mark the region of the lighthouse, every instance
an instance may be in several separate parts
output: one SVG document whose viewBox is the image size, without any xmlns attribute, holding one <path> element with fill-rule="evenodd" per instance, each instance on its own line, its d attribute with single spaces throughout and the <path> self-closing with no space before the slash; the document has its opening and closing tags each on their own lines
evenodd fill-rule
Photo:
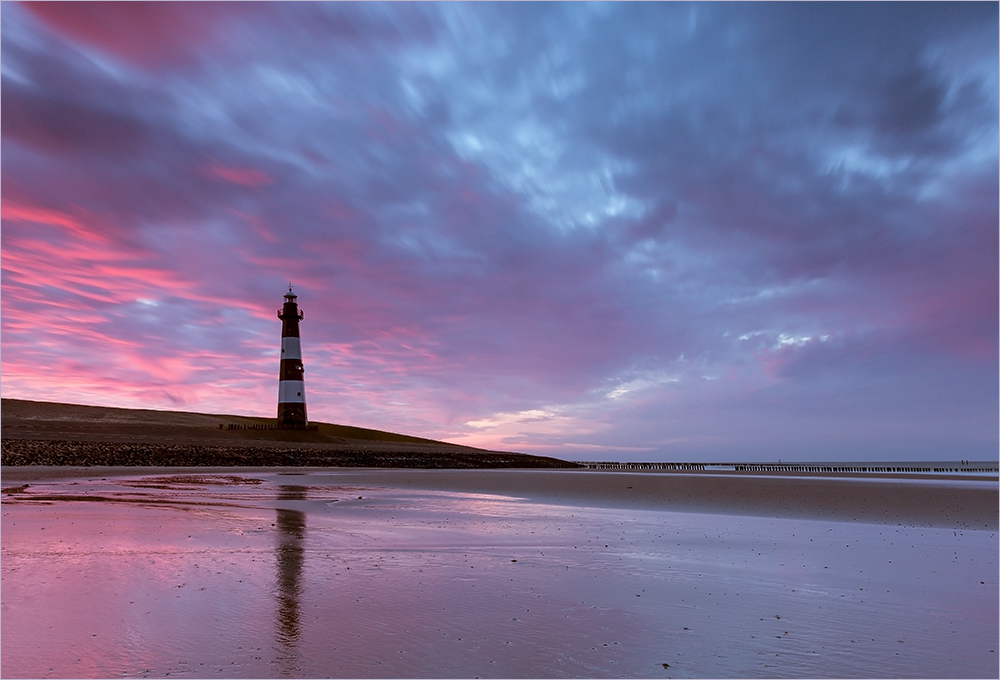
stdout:
<svg viewBox="0 0 1000 680">
<path fill-rule="evenodd" d="M 288 291 L 284 296 L 283 308 L 277 311 L 278 318 L 282 320 L 282 329 L 277 418 L 278 427 L 284 429 L 306 429 L 307 423 L 302 357 L 299 330 L 299 321 L 303 319 L 303 313 L 297 308 L 296 297 L 290 284 Z"/>
</svg>

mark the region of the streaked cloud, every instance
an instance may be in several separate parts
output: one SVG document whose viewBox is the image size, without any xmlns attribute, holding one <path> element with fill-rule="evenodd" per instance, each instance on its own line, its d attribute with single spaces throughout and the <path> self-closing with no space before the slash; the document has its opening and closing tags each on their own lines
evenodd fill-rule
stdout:
<svg viewBox="0 0 1000 680">
<path fill-rule="evenodd" d="M 2 375 L 4 396 L 269 416 L 275 408 L 279 296 L 292 280 L 306 315 L 302 328 L 310 415 L 317 419 L 569 457 L 739 458 L 993 457 L 997 446 L 998 134 L 997 7 L 986 3 L 742 4 L 232 3 L 5 3 L 2 8 Z"/>
</svg>

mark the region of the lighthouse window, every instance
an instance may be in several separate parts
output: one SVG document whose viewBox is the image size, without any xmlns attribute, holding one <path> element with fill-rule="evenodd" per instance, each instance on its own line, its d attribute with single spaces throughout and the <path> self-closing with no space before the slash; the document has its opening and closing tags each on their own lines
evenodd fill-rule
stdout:
<svg viewBox="0 0 1000 680">
<path fill-rule="evenodd" d="M 297 392 L 297 396 L 301 396 L 301 392 Z"/>
</svg>

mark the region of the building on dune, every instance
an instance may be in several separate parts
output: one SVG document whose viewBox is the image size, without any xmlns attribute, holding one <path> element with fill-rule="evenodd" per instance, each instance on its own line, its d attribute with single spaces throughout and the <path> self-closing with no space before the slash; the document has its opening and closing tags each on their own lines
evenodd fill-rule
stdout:
<svg viewBox="0 0 1000 680">
<path fill-rule="evenodd" d="M 282 323 L 281 347 L 277 412 L 277 424 L 280 429 L 307 429 L 308 425 L 306 407 L 304 380 L 304 368 L 302 359 L 299 323 L 305 316 L 296 304 L 297 297 L 290 284 L 287 292 L 284 296 L 284 305 L 276 314 Z"/>
</svg>

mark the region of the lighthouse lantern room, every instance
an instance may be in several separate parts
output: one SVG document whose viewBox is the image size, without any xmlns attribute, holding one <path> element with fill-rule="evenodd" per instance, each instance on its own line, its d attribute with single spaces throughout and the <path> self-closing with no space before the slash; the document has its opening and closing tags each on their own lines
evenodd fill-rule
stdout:
<svg viewBox="0 0 1000 680">
<path fill-rule="evenodd" d="M 303 319 L 303 313 L 298 309 L 295 295 L 290 284 L 287 292 L 284 296 L 283 308 L 276 313 L 282 322 L 281 350 L 277 418 L 278 427 L 285 429 L 307 429 L 307 421 L 302 356 L 299 329 L 299 321 Z"/>
</svg>

